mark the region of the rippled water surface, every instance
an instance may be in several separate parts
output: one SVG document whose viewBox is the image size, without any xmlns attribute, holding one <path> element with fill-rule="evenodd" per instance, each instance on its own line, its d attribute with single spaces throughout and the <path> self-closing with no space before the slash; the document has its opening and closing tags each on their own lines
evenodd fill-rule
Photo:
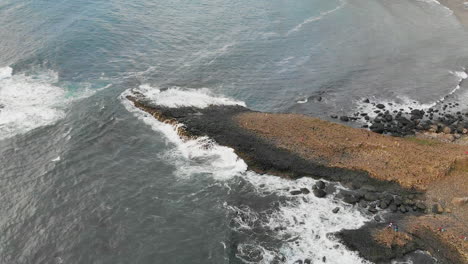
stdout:
<svg viewBox="0 0 468 264">
<path fill-rule="evenodd" d="M 313 186 L 314 180 L 304 179 L 294 182 L 272 176 L 253 174 L 232 150 L 205 139 L 183 142 L 174 132 L 173 128 L 155 121 L 131 106 L 121 97 L 128 89 L 137 88 L 150 95 L 156 103 L 173 106 L 192 105 L 203 107 L 209 104 L 244 104 L 256 110 L 279 112 L 297 112 L 327 118 L 332 113 L 347 113 L 358 109 L 364 97 L 406 105 L 427 106 L 448 95 L 450 100 L 463 102 L 468 96 L 466 84 L 457 88 L 468 60 L 468 36 L 450 11 L 433 1 L 403 0 L 288 0 L 229 1 L 221 0 L 174 1 L 2 0 L 0 4 L 0 223 L 0 263 L 290 263 L 307 259 L 332 263 L 363 263 L 357 254 L 348 250 L 330 234 L 344 228 L 359 228 L 369 217 L 333 198 L 317 199 L 312 196 L 290 196 L 289 190 Z M 342 208 L 337 215 L 329 212 L 337 206 Z"/>
</svg>

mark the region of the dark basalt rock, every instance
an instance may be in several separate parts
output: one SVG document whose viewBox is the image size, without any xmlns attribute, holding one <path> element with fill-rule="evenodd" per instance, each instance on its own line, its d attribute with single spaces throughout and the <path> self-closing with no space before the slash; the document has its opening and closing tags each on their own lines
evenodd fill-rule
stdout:
<svg viewBox="0 0 468 264">
<path fill-rule="evenodd" d="M 394 196 L 394 201 L 395 205 L 400 206 L 403 202 L 402 198 L 400 196 L 396 196 L 395 198 Z"/>
<path fill-rule="evenodd" d="M 381 209 L 387 209 L 389 205 L 389 202 L 388 204 L 385 200 L 381 200 L 383 201 L 380 201 L 379 206 Z"/>
<path fill-rule="evenodd" d="M 350 194 L 345 194 L 343 197 L 343 201 L 346 203 L 350 204 L 354 204 L 358 202 L 359 200 L 359 198 L 354 195 Z"/>
<path fill-rule="evenodd" d="M 367 202 L 363 200 L 359 201 L 359 206 L 363 208 L 367 208 L 368 206 Z"/>
<path fill-rule="evenodd" d="M 337 236 L 342 239 L 345 245 L 351 250 L 358 251 L 360 255 L 373 262 L 374 263 L 390 263 L 394 258 L 401 257 L 410 252 L 414 251 L 418 249 L 418 245 L 414 243 L 409 243 L 403 247 L 387 247 L 383 245 L 374 243 L 373 232 L 371 231 L 375 228 L 381 229 L 385 227 L 385 223 L 379 223 L 376 222 L 368 224 L 366 227 L 356 230 L 345 230 L 340 232 Z"/>
<path fill-rule="evenodd" d="M 289 192 L 291 193 L 289 194 L 293 195 L 297 195 L 302 194 L 302 191 L 300 190 L 294 190 Z"/>
<path fill-rule="evenodd" d="M 379 109 L 384 109 L 385 107 L 385 105 L 383 104 L 378 104 L 375 106 Z"/>
<path fill-rule="evenodd" d="M 339 212 L 340 208 L 338 207 L 335 208 L 331 211 L 335 214 Z"/>
<path fill-rule="evenodd" d="M 324 189 L 325 187 L 325 182 L 324 182 L 321 180 L 320 180 L 314 185 L 318 188 L 316 189 Z"/>
<path fill-rule="evenodd" d="M 349 117 L 345 116 L 340 116 L 340 120 L 344 122 L 348 122 L 349 121 Z"/>
<path fill-rule="evenodd" d="M 379 122 L 377 123 L 373 123 L 369 128 L 371 131 L 377 133 L 381 134 L 385 132 L 385 126 Z"/>
<path fill-rule="evenodd" d="M 423 211 L 427 209 L 425 208 L 427 208 L 425 204 L 421 202 L 417 202 L 419 203 L 416 203 L 416 207 L 420 210 Z"/>
<path fill-rule="evenodd" d="M 304 194 L 309 194 L 310 193 L 309 189 L 305 188 L 301 188 L 300 191 Z"/>
<path fill-rule="evenodd" d="M 367 201 L 374 201 L 378 199 L 378 194 L 370 192 L 368 192 L 364 194 L 364 199 Z"/>
<path fill-rule="evenodd" d="M 313 192 L 316 197 L 321 198 L 325 197 L 327 193 L 324 190 L 320 189 L 314 189 Z"/>
</svg>

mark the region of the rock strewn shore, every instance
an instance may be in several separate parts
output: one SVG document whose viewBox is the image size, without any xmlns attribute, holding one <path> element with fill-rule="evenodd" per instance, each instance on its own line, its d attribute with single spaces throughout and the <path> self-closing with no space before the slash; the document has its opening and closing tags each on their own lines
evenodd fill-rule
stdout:
<svg viewBox="0 0 468 264">
<path fill-rule="evenodd" d="M 359 251 L 362 257 L 378 263 L 386 262 L 418 249 L 428 250 L 439 259 L 440 263 L 463 263 L 468 261 L 465 244 L 458 238 L 440 235 L 434 225 L 452 222 L 459 224 L 467 219 L 462 209 L 453 208 L 450 214 L 445 210 L 450 207 L 445 203 L 450 196 L 443 197 L 434 192 L 433 184 L 443 184 L 443 188 L 450 187 L 450 177 L 458 181 L 458 190 L 454 193 L 466 192 L 468 186 L 460 181 L 466 174 L 463 152 L 461 147 L 427 140 L 394 138 L 377 134 L 361 129 L 355 129 L 300 115 L 288 115 L 259 113 L 240 106 L 212 106 L 202 109 L 190 107 L 170 108 L 153 105 L 138 94 L 126 97 L 139 108 L 163 122 L 174 124 L 183 123 L 186 127 L 178 129 L 181 136 L 186 138 L 202 136 L 208 136 L 221 145 L 231 147 L 248 164 L 250 169 L 260 173 L 267 173 L 294 178 L 307 176 L 339 182 L 354 189 L 340 194 L 344 201 L 368 209 L 370 213 L 385 209 L 395 212 L 388 217 L 399 224 L 402 233 L 411 238 L 407 244 L 388 247 L 388 243 L 376 238 L 375 234 L 385 230 L 386 224 L 376 217 L 376 221 L 369 224 L 358 230 L 345 230 L 338 235 L 349 248 Z M 321 197 L 326 195 L 326 188 L 317 185 L 311 194 Z M 450 232 L 467 232 L 463 225 L 451 225 Z M 421 191 L 427 191 L 426 205 L 416 201 L 421 198 Z M 439 199 L 433 215 L 430 210 L 435 199 Z M 426 227 L 425 232 L 420 232 L 414 222 Z M 431 224 L 424 217 L 428 215 L 435 219 Z M 297 190 L 301 194 L 309 194 L 309 190 Z M 420 209 L 428 214 L 421 216 Z M 412 169 L 398 168 L 403 167 L 408 166 Z"/>
</svg>

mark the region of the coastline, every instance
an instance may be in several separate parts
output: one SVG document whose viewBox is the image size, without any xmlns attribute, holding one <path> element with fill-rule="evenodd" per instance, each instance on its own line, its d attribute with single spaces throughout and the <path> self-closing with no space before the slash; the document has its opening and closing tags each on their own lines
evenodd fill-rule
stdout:
<svg viewBox="0 0 468 264">
<path fill-rule="evenodd" d="M 235 153 L 247 163 L 249 169 L 261 174 L 266 173 L 294 179 L 301 177 L 309 177 L 341 183 L 350 189 L 339 193 L 340 199 L 372 214 L 382 211 L 387 213 L 385 222 L 376 215 L 374 221 L 357 230 L 344 230 L 336 234 L 349 249 L 357 251 L 364 258 L 377 263 L 387 263 L 417 250 L 429 251 L 441 263 L 464 263 L 468 261 L 466 242 L 460 239 L 459 234 L 467 231 L 463 223 L 467 220 L 466 207 L 452 207 L 447 199 L 451 198 L 455 195 L 466 194 L 468 186 L 464 180 L 468 163 L 461 147 L 454 144 L 416 138 L 396 138 L 300 115 L 288 114 L 273 114 L 256 112 L 241 106 L 211 106 L 204 108 L 187 107 L 171 108 L 151 104 L 141 94 L 135 93 L 127 97 L 136 107 L 150 114 L 159 121 L 175 125 L 184 123 L 184 127 L 177 126 L 178 135 L 186 139 L 208 136 L 219 144 L 234 149 Z M 400 225 L 400 231 L 384 237 L 383 242 L 376 237 L 387 229 L 388 219 Z M 403 166 L 409 166 L 407 171 L 394 171 L 393 176 L 389 171 L 395 170 L 404 159 L 409 159 Z M 404 243 L 392 244 L 399 239 L 390 236 L 400 234 L 410 238 Z M 442 196 L 440 190 L 450 190 L 457 187 L 452 196 Z M 311 194 L 320 197 L 327 195 L 326 191 L 319 191 L 315 188 Z M 448 226 L 447 232 L 438 232 L 438 226 Z M 399 151 L 402 146 L 410 159 Z M 374 169 L 370 165 L 375 164 L 381 166 Z M 371 153 L 367 157 L 361 153 Z M 405 177 L 399 178 L 400 172 Z M 421 170 L 417 174 L 418 165 Z M 382 169 L 389 165 L 388 170 Z"/>
<path fill-rule="evenodd" d="M 464 0 L 438 0 L 439 3 L 448 8 L 452 11 L 461 24 L 467 29 L 468 29 L 468 5 L 466 9 L 463 3 L 468 2 L 468 1 Z"/>
</svg>

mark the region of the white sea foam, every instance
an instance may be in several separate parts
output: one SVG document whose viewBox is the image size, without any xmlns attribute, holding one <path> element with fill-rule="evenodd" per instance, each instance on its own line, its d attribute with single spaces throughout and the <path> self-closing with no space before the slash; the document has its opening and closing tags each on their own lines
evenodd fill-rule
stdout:
<svg viewBox="0 0 468 264">
<path fill-rule="evenodd" d="M 169 107 L 174 107 L 191 106 L 201 108 L 205 108 L 211 105 L 238 105 L 245 106 L 244 102 L 231 99 L 224 97 L 214 95 L 208 88 L 194 89 L 185 89 L 178 87 L 173 87 L 163 91 L 159 90 L 161 89 L 154 88 L 148 85 L 141 85 L 135 90 L 158 105 Z"/>
<path fill-rule="evenodd" d="M 307 103 L 308 102 L 308 98 L 306 98 L 296 101 L 296 103 L 301 104 Z"/>
<path fill-rule="evenodd" d="M 309 18 L 305 20 L 301 23 L 295 26 L 295 27 L 288 31 L 286 35 L 290 35 L 290 34 L 298 31 L 301 30 L 302 27 L 307 24 L 318 21 L 335 12 L 339 10 L 344 7 L 346 3 L 344 0 L 340 0 L 340 4 L 336 7 L 333 9 L 326 11 L 321 12 L 318 16 L 314 16 Z"/>
<path fill-rule="evenodd" d="M 384 104 L 386 106 L 384 110 L 387 110 L 391 112 L 395 111 L 399 111 L 403 108 L 403 112 L 411 112 L 412 109 L 416 109 L 425 110 L 435 106 L 436 104 L 435 102 L 433 103 L 424 104 L 405 96 L 400 96 L 393 100 L 380 99 L 374 98 L 370 98 L 370 101 Z M 372 118 L 376 117 L 378 113 L 373 113 L 376 109 L 375 105 L 371 103 L 363 103 L 363 99 L 356 102 L 357 107 L 357 111 L 362 113 L 366 113 Z"/>
<path fill-rule="evenodd" d="M 12 75 L 12 70 L 9 66 L 5 68 L 0 68 L 0 106 L 0 139 L 12 136 L 19 133 L 23 133 L 35 128 L 49 124 L 62 117 L 65 113 L 57 107 L 60 102 L 65 96 L 65 92 L 62 88 L 52 85 L 57 79 L 57 75 L 51 71 L 34 77 L 23 75 Z"/>
<path fill-rule="evenodd" d="M 294 196 L 289 193 L 290 190 L 296 190 L 302 188 L 310 188 L 316 181 L 310 178 L 303 178 L 293 181 L 269 175 L 259 175 L 249 171 L 242 176 L 254 185 L 259 196 L 271 193 L 288 198 L 286 202 L 280 206 L 277 211 L 271 212 L 252 213 L 244 208 L 237 208 L 227 207 L 233 210 L 241 210 L 242 212 L 234 221 L 241 222 L 245 226 L 253 227 L 259 225 L 272 231 L 277 239 L 281 241 L 286 241 L 278 251 L 273 251 L 257 245 L 259 251 L 263 251 L 263 258 L 260 263 L 271 263 L 275 257 L 280 259 L 284 256 L 287 263 L 294 263 L 298 260 L 311 259 L 312 263 L 321 262 L 323 257 L 327 258 L 327 263 L 367 263 L 354 252 L 348 250 L 335 238 L 329 234 L 345 229 L 357 229 L 370 219 L 362 214 L 352 206 L 331 198 L 319 199 L 312 195 L 304 195 Z M 334 207 L 340 207 L 340 211 L 336 214 L 330 213 Z M 245 261 L 249 256 L 241 256 Z M 266 214 L 266 217 L 261 217 L 260 214 Z M 242 250 L 238 249 L 241 255 Z M 251 243 L 246 245 L 256 245 Z M 241 243 L 240 248 L 244 247 Z"/>
<path fill-rule="evenodd" d="M 247 170 L 247 164 L 235 154 L 233 149 L 216 144 L 210 139 L 206 137 L 202 137 L 192 140 L 184 140 L 180 138 L 176 131 L 177 127 L 172 125 L 160 122 L 155 119 L 151 116 L 137 108 L 129 101 L 124 97 L 130 93 L 130 91 L 125 91 L 121 97 L 122 101 L 127 110 L 135 114 L 141 120 L 152 127 L 151 128 L 164 134 L 169 141 L 178 147 L 166 155 L 179 156 L 184 158 L 184 160 L 173 159 L 179 163 L 177 167 L 179 175 L 184 176 L 200 173 L 208 173 L 219 179 L 225 179 Z M 177 89 L 170 89 L 162 92 L 156 92 L 156 96 L 147 98 L 156 98 L 154 101 L 167 106 L 190 106 L 205 107 L 211 104 L 220 104 L 220 102 L 231 103 L 219 97 L 212 97 L 211 103 L 206 92 L 202 91 L 199 95 L 193 96 L 196 102 L 190 103 L 188 99 L 197 92 L 187 92 Z M 185 103 L 182 104 L 175 101 L 177 97 Z M 154 92 L 148 92 L 144 95 L 154 95 Z M 171 95 L 165 95 L 166 92 Z M 185 95 L 189 98 L 184 98 Z"/>
<path fill-rule="evenodd" d="M 327 257 L 327 263 L 367 263 L 354 252 L 347 250 L 337 239 L 327 234 L 344 229 L 357 229 L 370 219 L 351 206 L 330 198 L 319 199 L 312 195 L 306 195 L 292 196 L 288 191 L 305 187 L 310 188 L 316 181 L 310 178 L 304 178 L 294 181 L 268 175 L 260 175 L 247 170 L 247 164 L 235 154 L 233 149 L 221 146 L 207 138 L 185 140 L 179 137 L 176 131 L 177 127 L 158 121 L 148 114 L 140 110 L 124 98 L 132 92 L 128 90 L 121 95 L 121 100 L 126 109 L 157 131 L 163 133 L 169 141 L 175 145 L 175 150 L 170 152 L 173 156 L 171 160 L 176 163 L 177 173 L 185 177 L 197 177 L 200 173 L 209 174 L 217 180 L 221 180 L 227 184 L 236 177 L 240 177 L 252 184 L 258 196 L 262 196 L 273 193 L 288 200 L 276 210 L 269 210 L 265 212 L 258 212 L 245 205 L 236 206 L 225 203 L 225 208 L 235 213 L 233 229 L 239 232 L 250 230 L 259 225 L 264 228 L 272 231 L 277 239 L 284 242 L 281 248 L 271 249 L 261 243 L 254 241 L 238 244 L 236 256 L 245 263 L 269 263 L 280 256 L 285 257 L 287 263 L 292 263 L 299 259 L 310 259 L 314 261 L 321 261 L 323 257 Z M 153 96 L 154 103 L 172 107 L 192 105 L 192 106 L 205 107 L 211 104 L 240 104 L 240 102 L 213 95 L 204 90 L 196 90 L 186 91 L 177 88 L 164 91 L 146 91 L 145 95 Z M 261 261 L 255 262 L 249 260 L 251 254 L 255 254 Z M 341 208 L 340 212 L 332 215 L 331 210 L 337 206 Z M 139 91 L 144 90 L 150 87 L 140 87 Z M 294 241 L 285 239 L 294 237 Z"/>
<path fill-rule="evenodd" d="M 52 71 L 44 71 L 37 74 L 30 75 L 22 74 L 13 74 L 13 69 L 9 67 L 0 68 L 0 140 L 5 138 L 24 133 L 36 128 L 50 124 L 64 117 L 65 113 L 64 111 L 67 104 L 74 100 L 80 99 L 92 95 L 94 91 L 88 89 L 80 92 L 72 97 L 67 97 L 66 90 L 53 84 L 58 81 L 58 74 Z"/>
</svg>

